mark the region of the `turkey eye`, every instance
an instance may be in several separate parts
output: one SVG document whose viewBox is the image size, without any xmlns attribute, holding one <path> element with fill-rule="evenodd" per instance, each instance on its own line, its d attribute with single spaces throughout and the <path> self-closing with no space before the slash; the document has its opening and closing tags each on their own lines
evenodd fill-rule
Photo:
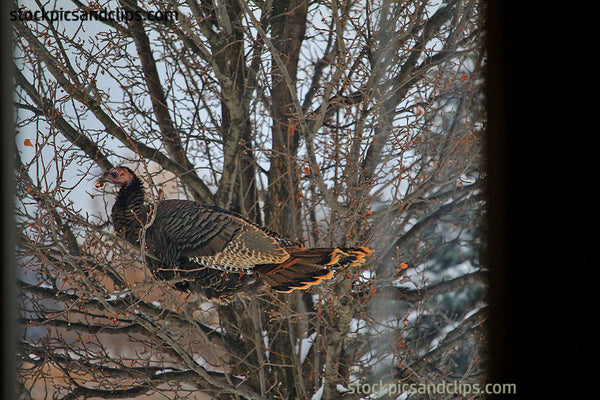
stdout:
<svg viewBox="0 0 600 400">
<path fill-rule="evenodd" d="M 110 176 L 114 178 L 117 177 L 117 173 L 114 171 L 113 170 L 110 174 Z"/>
</svg>

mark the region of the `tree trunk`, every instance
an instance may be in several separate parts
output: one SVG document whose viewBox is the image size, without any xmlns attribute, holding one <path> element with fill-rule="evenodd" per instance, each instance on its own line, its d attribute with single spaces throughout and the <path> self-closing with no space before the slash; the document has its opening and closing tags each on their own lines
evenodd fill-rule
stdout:
<svg viewBox="0 0 600 400">
<path fill-rule="evenodd" d="M 283 75 L 276 62 L 272 60 L 272 94 L 271 113 L 273 121 L 272 132 L 272 151 L 269 175 L 268 224 L 273 229 L 294 238 L 298 236 L 299 211 L 295 202 L 299 187 L 298 180 L 296 155 L 300 136 L 297 127 L 297 119 L 290 89 L 294 90 L 297 77 L 297 68 L 301 46 L 305 35 L 308 2 L 301 0 L 282 0 L 273 2 L 273 16 L 271 20 L 273 43 L 287 71 L 293 82 L 286 82 Z"/>
<path fill-rule="evenodd" d="M 296 202 L 299 186 L 296 159 L 300 135 L 297 129 L 297 117 L 293 103 L 293 99 L 290 90 L 295 90 L 298 63 L 300 51 L 305 34 L 308 2 L 301 0 L 275 0 L 273 4 L 273 15 L 270 20 L 272 42 L 281 59 L 292 82 L 287 82 L 275 59 L 272 59 L 272 73 L 271 114 L 273 122 L 272 129 L 272 149 L 268 179 L 269 186 L 267 204 L 266 222 L 270 228 L 294 239 L 298 238 L 300 215 Z M 295 383 L 292 354 L 294 350 L 290 342 L 289 324 L 280 323 L 271 339 L 271 362 L 280 365 L 289 365 L 291 368 L 282 368 L 277 379 L 281 383 L 279 390 L 284 398 L 298 398 L 299 394 Z M 270 305 L 266 313 L 278 312 Z"/>
</svg>

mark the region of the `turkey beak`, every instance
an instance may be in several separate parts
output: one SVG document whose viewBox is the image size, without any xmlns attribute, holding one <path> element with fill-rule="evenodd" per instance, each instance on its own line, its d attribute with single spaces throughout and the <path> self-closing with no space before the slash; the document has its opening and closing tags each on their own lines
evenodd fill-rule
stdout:
<svg viewBox="0 0 600 400">
<path fill-rule="evenodd" d="M 98 189 L 99 188 L 103 187 L 104 183 L 108 182 L 108 181 L 107 177 L 109 172 L 106 172 L 99 178 L 95 181 L 95 185 Z"/>
</svg>

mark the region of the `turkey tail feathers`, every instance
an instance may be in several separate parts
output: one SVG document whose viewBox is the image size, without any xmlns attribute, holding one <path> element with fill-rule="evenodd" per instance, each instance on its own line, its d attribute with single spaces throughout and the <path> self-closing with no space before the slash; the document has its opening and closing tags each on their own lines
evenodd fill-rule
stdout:
<svg viewBox="0 0 600 400">
<path fill-rule="evenodd" d="M 349 266 L 358 266 L 365 262 L 367 256 L 374 252 L 367 247 L 349 248 L 303 248 L 290 251 L 290 257 L 281 264 L 266 264 L 255 266 L 254 271 L 276 291 L 287 293 L 300 289 L 306 289 L 311 286 L 319 284 L 324 279 L 329 279 L 333 277 L 333 271 L 329 268 L 345 268 Z"/>
</svg>

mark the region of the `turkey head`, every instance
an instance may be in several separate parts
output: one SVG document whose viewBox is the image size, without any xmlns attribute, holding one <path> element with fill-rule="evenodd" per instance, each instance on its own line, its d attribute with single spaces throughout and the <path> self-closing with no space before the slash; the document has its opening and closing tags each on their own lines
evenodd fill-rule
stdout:
<svg viewBox="0 0 600 400">
<path fill-rule="evenodd" d="M 126 167 L 120 166 L 111 169 L 107 172 L 100 178 L 95 182 L 101 187 L 105 183 L 112 183 L 119 186 L 123 187 L 128 185 L 136 176 L 132 170 Z"/>
</svg>

